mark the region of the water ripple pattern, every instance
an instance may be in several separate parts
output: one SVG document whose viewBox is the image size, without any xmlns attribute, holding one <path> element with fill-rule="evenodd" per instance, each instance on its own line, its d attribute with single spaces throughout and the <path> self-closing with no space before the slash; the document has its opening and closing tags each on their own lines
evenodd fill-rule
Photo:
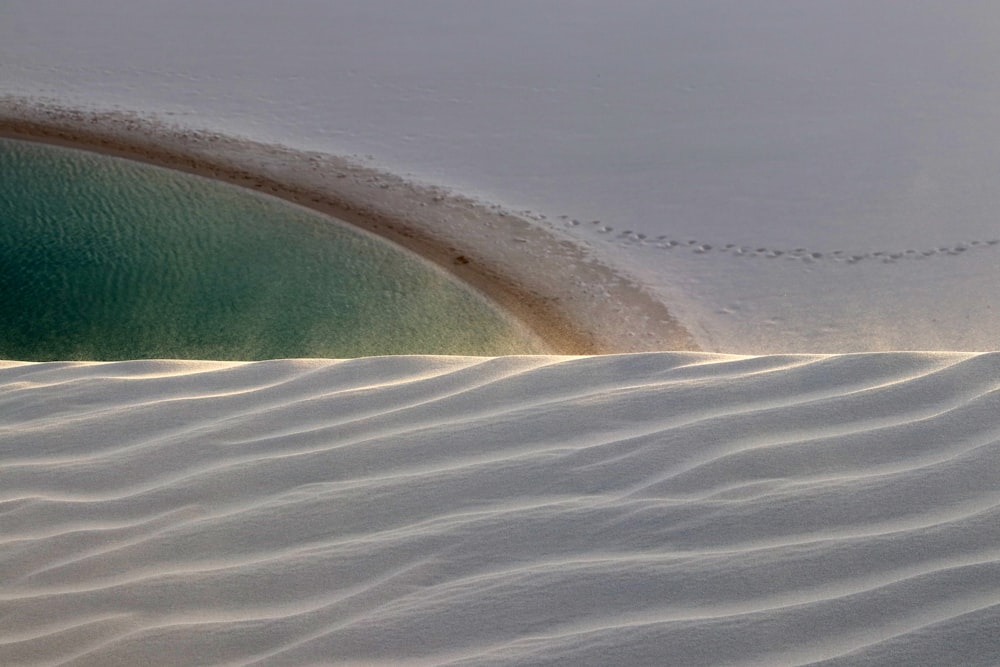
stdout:
<svg viewBox="0 0 1000 667">
<path fill-rule="evenodd" d="M 0 357 L 27 360 L 113 360 L 143 358 L 196 358 L 244 360 L 292 357 L 349 357 L 379 354 L 505 354 L 541 351 L 534 337 L 480 296 L 440 270 L 392 244 L 305 209 L 226 184 L 107 156 L 5 139 L 0 142 Z"/>
<path fill-rule="evenodd" d="M 416 665 L 995 665 L 1000 655 L 1000 354 L 894 353 L 824 356 L 735 357 L 692 353 L 655 353 L 592 357 L 388 357 L 335 361 L 47 363 L 0 364 L 0 663 L 7 665 L 214 664 L 251 665 L 355 664 Z"/>
</svg>

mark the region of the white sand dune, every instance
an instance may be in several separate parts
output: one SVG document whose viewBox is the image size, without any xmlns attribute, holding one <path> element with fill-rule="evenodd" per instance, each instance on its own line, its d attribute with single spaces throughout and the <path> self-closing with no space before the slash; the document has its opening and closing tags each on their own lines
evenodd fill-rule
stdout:
<svg viewBox="0 0 1000 667">
<path fill-rule="evenodd" d="M 534 328 L 558 353 L 634 352 L 603 357 L 383 357 L 347 361 L 0 363 L 0 665 L 805 665 L 999 665 L 1000 652 L 1000 354 L 901 352 L 743 357 L 643 350 L 702 350 L 746 353 L 996 348 L 998 277 L 996 108 L 1000 107 L 995 8 L 988 3 L 623 2 L 565 3 L 245 1 L 237 13 L 223 3 L 12 0 L 0 9 L 0 133 L 72 143 L 228 180 L 316 208 L 405 245 L 475 286 Z"/>
<path fill-rule="evenodd" d="M 386 357 L 345 361 L 46 363 L 0 363 L 0 665 L 302 664 L 996 665 L 1000 659 L 1000 354 L 888 353 L 862 355 L 738 357 L 680 352 L 591 357 Z"/>
</svg>

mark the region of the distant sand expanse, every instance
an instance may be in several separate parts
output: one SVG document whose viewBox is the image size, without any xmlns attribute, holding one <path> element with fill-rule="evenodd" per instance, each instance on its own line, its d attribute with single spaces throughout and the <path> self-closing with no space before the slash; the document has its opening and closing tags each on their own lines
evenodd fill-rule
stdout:
<svg viewBox="0 0 1000 667">
<path fill-rule="evenodd" d="M 0 362 L 0 665 L 382 664 L 681 665 L 997 665 L 1000 653 L 1000 355 L 905 353 L 828 356 L 729 357 L 690 352 L 585 357 L 383 357 L 347 361 L 295 360 L 248 363 L 141 361 L 101 364 Z"/>
<path fill-rule="evenodd" d="M 117 155 L 227 181 L 313 208 L 403 245 L 473 285 L 532 328 L 555 353 L 569 354 L 698 349 L 692 337 L 661 303 L 623 275 L 589 255 L 583 246 L 514 214 L 434 187 L 418 184 L 334 156 L 296 151 L 283 147 L 177 127 L 125 113 L 80 111 L 12 97 L 0 98 L 0 136 L 37 140 Z"/>
</svg>

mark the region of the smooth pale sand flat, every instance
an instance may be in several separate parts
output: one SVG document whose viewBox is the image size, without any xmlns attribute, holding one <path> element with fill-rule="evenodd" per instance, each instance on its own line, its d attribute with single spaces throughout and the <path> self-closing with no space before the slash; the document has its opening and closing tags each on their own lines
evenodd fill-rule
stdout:
<svg viewBox="0 0 1000 667">
<path fill-rule="evenodd" d="M 1000 654 L 1000 354 L 890 353 L 852 355 L 740 357 L 687 353 L 652 353 L 588 357 L 395 357 L 255 362 L 0 363 L 0 665 L 592 664 L 665 665 L 996 665 Z"/>
</svg>

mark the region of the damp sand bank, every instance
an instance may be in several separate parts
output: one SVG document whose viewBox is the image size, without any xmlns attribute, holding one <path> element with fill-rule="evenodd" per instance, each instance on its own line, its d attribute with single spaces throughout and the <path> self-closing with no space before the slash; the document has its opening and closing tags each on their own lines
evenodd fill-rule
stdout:
<svg viewBox="0 0 1000 667">
<path fill-rule="evenodd" d="M 669 312 L 666 306 L 621 272 L 601 262 L 582 245 L 547 228 L 502 209 L 429 185 L 416 183 L 345 158 L 180 127 L 123 112 L 84 111 L 10 98 L 0 101 L 0 136 L 37 141 L 84 149 L 158 165 L 228 182 L 281 198 L 331 216 L 396 243 L 437 264 L 486 295 L 536 333 L 555 354 L 580 354 L 698 349 L 692 336 Z"/>
</svg>

